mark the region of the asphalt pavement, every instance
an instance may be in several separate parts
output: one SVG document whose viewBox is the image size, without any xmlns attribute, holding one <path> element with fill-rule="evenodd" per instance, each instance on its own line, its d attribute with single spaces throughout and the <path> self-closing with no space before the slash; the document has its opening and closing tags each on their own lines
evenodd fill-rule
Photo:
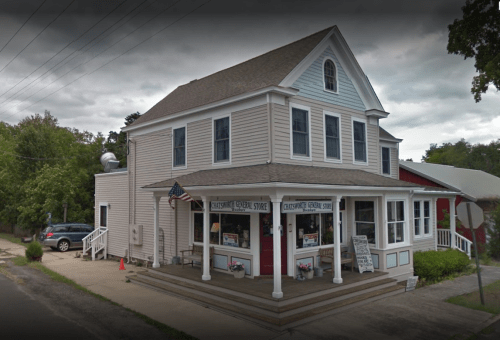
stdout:
<svg viewBox="0 0 500 340">
<path fill-rule="evenodd" d="M 122 305 L 200 339 L 324 339 L 465 339 L 491 325 L 496 325 L 500 318 L 488 313 L 470 309 L 445 302 L 448 297 L 454 296 L 478 290 L 476 275 L 462 277 L 380 300 L 305 324 L 280 333 L 254 324 L 229 313 L 222 313 L 179 298 L 126 282 L 126 276 L 145 269 L 125 262 L 126 271 L 120 271 L 118 261 L 87 261 L 74 257 L 76 250 L 65 253 L 55 252 L 47 248 L 42 261 L 45 266 L 71 279 L 90 290 Z M 500 267 L 490 267 L 484 266 L 482 274 L 483 284 L 486 285 L 500 279 Z M 0 248 L 5 250 L 10 254 L 24 254 L 24 247 L 0 239 Z M 491 333 L 495 336 L 483 339 L 499 339 L 498 334 Z"/>
</svg>

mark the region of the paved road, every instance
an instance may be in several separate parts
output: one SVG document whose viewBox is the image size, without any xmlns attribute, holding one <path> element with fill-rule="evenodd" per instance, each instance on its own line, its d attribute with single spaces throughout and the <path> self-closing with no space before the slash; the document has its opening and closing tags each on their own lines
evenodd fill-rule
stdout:
<svg viewBox="0 0 500 340">
<path fill-rule="evenodd" d="M 50 338 L 79 339 L 91 340 L 96 339 L 168 339 L 166 335 L 123 308 L 97 298 L 63 283 L 56 282 L 37 270 L 27 267 L 18 267 L 7 261 L 6 265 L 0 271 L 0 339 L 46 339 Z"/>
<path fill-rule="evenodd" d="M 2 339 L 10 339 L 47 338 L 65 335 L 74 339 L 99 339 L 79 324 L 56 312 L 55 310 L 35 299 L 33 295 L 26 291 L 23 286 L 17 284 L 7 277 L 0 273 L 0 333 Z"/>
</svg>

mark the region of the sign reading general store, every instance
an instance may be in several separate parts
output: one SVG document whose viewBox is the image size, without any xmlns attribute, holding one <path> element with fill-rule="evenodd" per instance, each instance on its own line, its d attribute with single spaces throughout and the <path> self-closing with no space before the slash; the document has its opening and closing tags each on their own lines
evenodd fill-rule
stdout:
<svg viewBox="0 0 500 340">
<path fill-rule="evenodd" d="M 270 201 L 246 201 L 234 200 L 232 201 L 214 201 L 210 202 L 210 210 L 213 212 L 249 212 L 270 213 Z"/>
<path fill-rule="evenodd" d="M 283 201 L 281 207 L 281 213 L 308 213 L 313 212 L 320 213 L 333 212 L 333 206 L 332 201 Z"/>
</svg>

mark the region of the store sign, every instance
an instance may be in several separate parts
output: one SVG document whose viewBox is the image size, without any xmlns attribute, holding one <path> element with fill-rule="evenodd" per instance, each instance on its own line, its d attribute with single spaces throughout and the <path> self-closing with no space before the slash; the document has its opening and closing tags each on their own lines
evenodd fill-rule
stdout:
<svg viewBox="0 0 500 340">
<path fill-rule="evenodd" d="M 238 238 L 238 234 L 227 233 L 223 233 L 223 245 L 237 247 L 239 247 Z"/>
<path fill-rule="evenodd" d="M 358 265 L 359 273 L 363 273 L 365 271 L 369 271 L 374 272 L 374 268 L 368 242 L 366 235 L 361 235 L 359 236 L 352 236 L 352 241 L 354 248 Z"/>
<path fill-rule="evenodd" d="M 333 205 L 332 201 L 283 201 L 281 207 L 281 213 L 324 213 L 333 212 Z"/>
<path fill-rule="evenodd" d="M 418 280 L 418 276 L 410 276 L 409 278 L 408 276 L 406 288 L 405 290 L 406 292 L 409 291 L 415 290 Z"/>
<path fill-rule="evenodd" d="M 266 213 L 270 212 L 270 201 L 241 201 L 235 200 L 233 201 L 210 201 L 210 210 L 213 212 L 247 212 Z"/>
<path fill-rule="evenodd" d="M 315 233 L 311 234 L 304 234 L 303 237 L 303 248 L 314 247 L 318 246 L 319 245 L 318 240 L 319 240 L 318 233 Z"/>
</svg>

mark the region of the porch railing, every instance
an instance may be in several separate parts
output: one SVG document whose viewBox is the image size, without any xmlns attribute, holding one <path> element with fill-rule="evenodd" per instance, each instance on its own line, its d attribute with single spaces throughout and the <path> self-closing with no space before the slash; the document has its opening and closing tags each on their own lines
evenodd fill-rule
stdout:
<svg viewBox="0 0 500 340">
<path fill-rule="evenodd" d="M 108 229 L 104 227 L 99 227 L 92 232 L 83 239 L 83 255 L 86 255 L 87 251 L 92 250 L 92 260 L 95 260 L 95 254 L 104 249 L 103 256 L 104 254 L 104 258 L 107 258 L 107 237 Z"/>
<path fill-rule="evenodd" d="M 471 250 L 472 242 L 458 233 L 455 233 L 455 248 L 467 254 L 470 259 L 471 256 Z M 451 247 L 451 233 L 449 229 L 437 229 L 437 245 L 441 247 Z"/>
</svg>

